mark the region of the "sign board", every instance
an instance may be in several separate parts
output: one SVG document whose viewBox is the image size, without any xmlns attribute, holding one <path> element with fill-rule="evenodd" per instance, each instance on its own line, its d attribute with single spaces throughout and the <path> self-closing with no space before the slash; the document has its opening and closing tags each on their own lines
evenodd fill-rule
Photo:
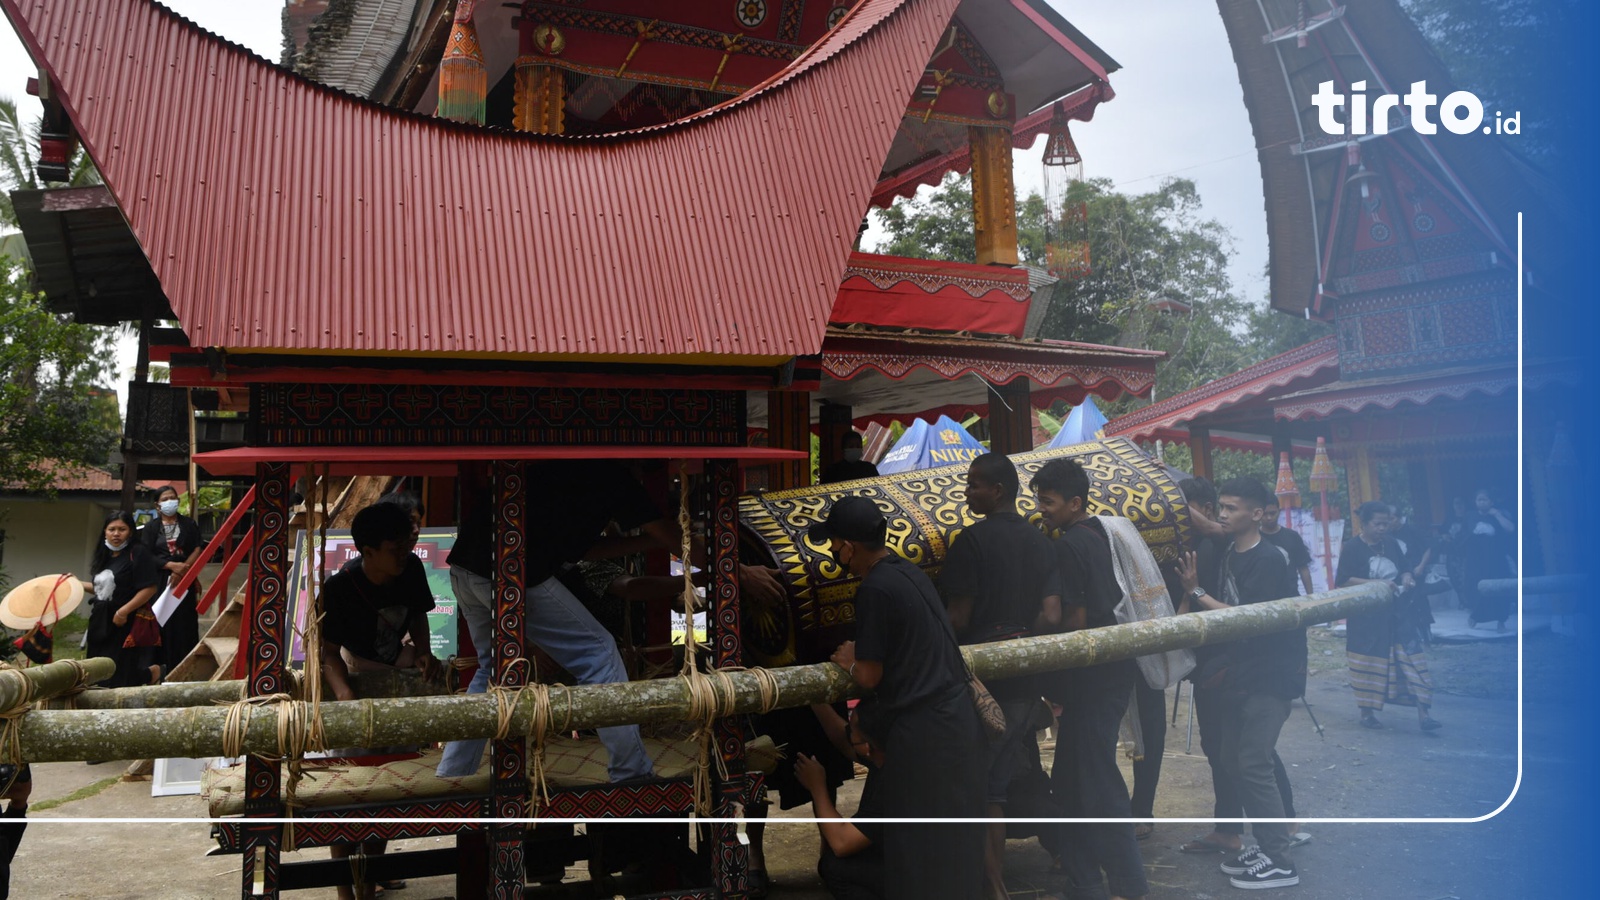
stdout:
<svg viewBox="0 0 1600 900">
<path fill-rule="evenodd" d="M 293 629 L 290 638 L 290 662 L 294 665 L 302 665 L 305 657 L 304 636 L 306 614 L 310 607 L 310 576 L 313 570 L 309 562 L 315 558 L 323 567 L 323 579 L 360 555 L 347 529 L 329 529 L 326 536 L 326 562 L 319 555 L 320 534 L 313 532 L 302 533 L 290 579 L 290 610 Z M 435 604 L 435 609 L 428 614 L 432 654 L 443 661 L 457 653 L 456 602 L 450 582 L 449 568 L 445 561 L 455 539 L 455 529 L 424 527 L 413 552 L 422 561 Z"/>
</svg>

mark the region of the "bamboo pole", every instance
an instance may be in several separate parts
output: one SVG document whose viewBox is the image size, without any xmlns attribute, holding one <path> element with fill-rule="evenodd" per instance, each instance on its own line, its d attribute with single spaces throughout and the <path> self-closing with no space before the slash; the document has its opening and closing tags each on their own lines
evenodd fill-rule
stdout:
<svg viewBox="0 0 1600 900">
<path fill-rule="evenodd" d="M 1367 584 L 1313 595 L 1138 623 L 964 648 L 977 675 L 992 679 L 1096 664 L 1164 651 L 1227 641 L 1329 621 L 1379 609 L 1392 599 L 1387 585 Z M 35 762 L 106 758 L 207 757 L 222 756 L 225 706 L 169 709 L 93 709 L 33 711 L 22 719 L 20 735 L 23 758 Z M 378 746 L 492 737 L 497 729 L 497 698 L 486 694 L 321 703 L 323 729 L 329 746 Z M 689 721 L 691 704 L 689 687 L 681 678 L 551 689 L 550 722 L 557 731 L 618 725 Z M 768 670 L 777 686 L 779 708 L 838 701 L 857 693 L 843 670 L 830 663 Z M 253 710 L 244 734 L 244 751 L 271 756 L 279 753 L 277 709 L 269 704 Z M 756 675 L 731 671 L 715 681 L 734 693 L 734 713 L 758 712 L 763 700 Z M 533 692 L 518 694 L 510 723 L 510 734 L 527 734 L 536 704 Z"/>
<path fill-rule="evenodd" d="M 44 702 L 41 708 L 56 710 L 181 708 L 231 703 L 245 697 L 246 680 L 225 680 L 202 682 L 171 682 L 158 685 L 120 688 L 91 688 L 72 697 L 60 697 Z M 349 674 L 349 679 L 358 696 L 372 699 L 448 695 L 442 684 L 425 681 L 412 671 L 391 670 Z M 291 695 L 296 699 L 304 699 L 299 674 L 291 670 L 292 686 Z"/>
<path fill-rule="evenodd" d="M 1584 592 L 1593 581 L 1588 576 L 1573 574 L 1556 574 L 1558 575 L 1532 576 L 1523 578 L 1491 579 L 1482 580 L 1477 584 L 1480 594 L 1495 596 L 1507 594 L 1516 594 L 1519 584 L 1526 594 L 1565 593 Z"/>
<path fill-rule="evenodd" d="M 0 710 L 11 710 L 20 704 L 35 700 L 57 697 L 98 681 L 109 678 L 115 674 L 115 661 L 108 659 L 94 658 L 82 661 L 59 661 L 22 669 L 8 668 L 0 671 Z"/>
</svg>

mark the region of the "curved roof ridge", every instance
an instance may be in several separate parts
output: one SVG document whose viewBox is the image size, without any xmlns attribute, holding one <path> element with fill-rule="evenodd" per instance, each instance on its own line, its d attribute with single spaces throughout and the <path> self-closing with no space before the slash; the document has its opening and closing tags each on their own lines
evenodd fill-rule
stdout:
<svg viewBox="0 0 1600 900">
<path fill-rule="evenodd" d="M 156 0 L 134 0 L 146 4 L 191 32 L 223 46 L 274 72 L 314 90 L 333 94 L 346 101 L 400 117 L 476 133 L 485 132 L 538 142 L 603 142 L 671 129 L 711 117 L 754 100 L 828 61 L 914 0 L 859 0 L 840 22 L 783 68 L 745 92 L 683 118 L 636 128 L 594 134 L 554 135 L 529 133 L 503 127 L 464 123 L 401 107 L 390 106 L 353 92 L 319 81 L 257 53 L 249 47 L 211 30 Z M 0 4 L 15 21 L 14 10 L 23 0 L 0 0 Z"/>
<path fill-rule="evenodd" d="M 675 125 L 613 135 L 611 139 L 548 141 L 405 113 L 317 84 L 221 39 L 148 0 L 0 0 L 30 51 L 46 71 L 195 346 L 316 353 L 336 352 L 625 356 L 732 355 L 764 360 L 817 352 L 859 222 L 909 98 L 958 0 L 866 0 L 824 40 L 761 89 Z"/>
</svg>

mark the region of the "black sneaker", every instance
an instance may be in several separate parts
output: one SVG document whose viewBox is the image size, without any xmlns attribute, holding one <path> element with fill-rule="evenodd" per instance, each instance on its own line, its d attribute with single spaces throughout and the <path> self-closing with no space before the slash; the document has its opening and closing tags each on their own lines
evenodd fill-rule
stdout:
<svg viewBox="0 0 1600 900">
<path fill-rule="evenodd" d="M 1261 854 L 1260 846 L 1251 846 L 1246 848 L 1231 859 L 1220 864 L 1219 869 L 1225 874 L 1232 876 L 1245 874 Z"/>
<path fill-rule="evenodd" d="M 1271 889 L 1298 885 L 1300 880 L 1296 869 L 1291 865 L 1277 865 L 1265 854 L 1258 853 L 1254 861 L 1244 873 L 1231 877 L 1230 882 L 1234 887 L 1244 889 Z"/>
</svg>

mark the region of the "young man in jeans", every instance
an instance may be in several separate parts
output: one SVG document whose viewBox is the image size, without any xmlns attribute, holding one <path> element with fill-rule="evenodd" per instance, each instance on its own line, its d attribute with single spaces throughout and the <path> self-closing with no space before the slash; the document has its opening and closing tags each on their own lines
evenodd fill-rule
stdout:
<svg viewBox="0 0 1600 900">
<path fill-rule="evenodd" d="M 1273 766 L 1276 742 L 1289 713 L 1291 700 L 1305 692 L 1307 650 L 1304 628 L 1238 640 L 1210 659 L 1195 679 L 1199 690 L 1208 693 L 1218 737 L 1218 765 L 1237 787 L 1240 800 L 1260 847 L 1247 849 L 1221 866 L 1235 887 L 1247 889 L 1279 888 L 1300 883 L 1289 849 L 1291 837 L 1284 823 L 1262 821 L 1286 817 Z M 1217 521 L 1231 541 L 1221 555 L 1212 584 L 1202 585 L 1195 553 L 1187 553 L 1178 568 L 1192 609 L 1218 609 L 1297 596 L 1294 573 L 1283 550 L 1261 536 L 1261 524 L 1270 495 L 1256 479 L 1237 478 L 1220 485 Z"/>
</svg>

